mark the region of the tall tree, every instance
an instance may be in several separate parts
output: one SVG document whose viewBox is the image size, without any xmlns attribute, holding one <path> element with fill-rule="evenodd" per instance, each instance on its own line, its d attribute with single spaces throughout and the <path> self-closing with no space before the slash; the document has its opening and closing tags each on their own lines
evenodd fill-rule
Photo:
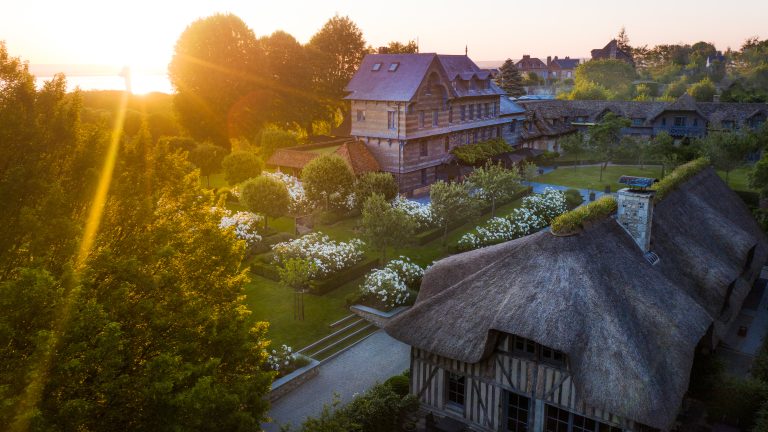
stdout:
<svg viewBox="0 0 768 432">
<path fill-rule="evenodd" d="M 668 170 L 680 164 L 682 160 L 679 150 L 675 145 L 674 140 L 666 131 L 662 131 L 653 138 L 649 144 L 648 151 L 648 156 L 662 163 L 662 176 Z"/>
<path fill-rule="evenodd" d="M 574 157 L 574 170 L 580 163 L 581 157 L 584 153 L 586 149 L 586 145 L 583 134 L 579 133 L 571 134 L 564 137 L 559 140 L 559 145 L 566 154 Z"/>
<path fill-rule="evenodd" d="M 609 112 L 601 119 L 599 123 L 589 127 L 589 147 L 599 158 L 602 161 L 600 169 L 600 182 L 603 178 L 603 173 L 606 168 L 608 163 L 613 156 L 618 146 L 621 136 L 621 129 L 630 126 L 631 122 L 625 117 L 618 116 L 611 112 Z"/>
<path fill-rule="evenodd" d="M 221 163 L 224 173 L 224 177 L 228 184 L 233 186 L 251 178 L 257 177 L 261 172 L 263 168 L 263 163 L 253 152 L 241 151 L 231 153 L 224 157 Z"/>
<path fill-rule="evenodd" d="M 329 204 L 332 197 L 343 199 L 351 192 L 355 179 L 354 175 L 345 161 L 339 155 L 323 155 L 312 160 L 302 169 L 301 178 L 308 199 L 314 202 L 323 204 L 325 210 L 329 210 Z"/>
<path fill-rule="evenodd" d="M 501 88 L 510 96 L 517 97 L 525 94 L 525 91 L 523 87 L 523 78 L 514 63 L 511 59 L 507 59 L 499 69 L 499 73 L 494 79 L 496 84 Z"/>
<path fill-rule="evenodd" d="M 242 185 L 241 192 L 241 199 L 243 203 L 250 211 L 260 214 L 264 217 L 264 225 L 265 231 L 268 227 L 268 222 L 269 218 L 276 218 L 287 214 L 290 203 L 290 197 L 286 185 L 282 182 L 272 177 L 260 176 L 247 181 Z"/>
<path fill-rule="evenodd" d="M 441 181 L 432 184 L 430 191 L 431 207 L 433 215 L 443 229 L 442 244 L 445 245 L 447 237 L 448 229 L 452 224 L 462 219 L 476 215 L 479 207 L 477 200 L 471 196 L 468 183 L 448 183 Z"/>
<path fill-rule="evenodd" d="M 600 86 L 615 94 L 619 99 L 630 99 L 632 95 L 632 82 L 636 79 L 637 75 L 633 67 L 624 61 L 613 59 L 603 59 L 599 60 L 595 60 L 580 64 L 576 69 L 575 74 L 575 86 L 583 85 L 587 82 L 591 82 Z"/>
<path fill-rule="evenodd" d="M 174 104 L 184 127 L 198 140 L 209 140 L 226 149 L 231 149 L 230 139 L 253 135 L 264 119 L 264 111 L 270 106 L 265 102 L 269 82 L 267 78 L 262 51 L 252 30 L 237 16 L 230 14 L 218 14 L 195 21 L 186 28 L 177 41 L 169 68 L 169 77 L 175 91 Z"/>
<path fill-rule="evenodd" d="M 618 48 L 623 51 L 627 54 L 631 56 L 633 55 L 633 49 L 631 45 L 630 46 L 630 41 L 628 35 L 624 26 L 622 26 L 616 38 Z"/>
<path fill-rule="evenodd" d="M 312 55 L 316 57 L 317 66 L 315 80 L 319 91 L 326 96 L 335 100 L 340 100 L 344 94 L 343 90 L 356 71 L 367 51 L 362 32 L 349 17 L 337 15 L 327 21 L 321 29 L 311 38 L 309 45 L 313 50 Z"/>
<path fill-rule="evenodd" d="M 487 163 L 484 167 L 477 168 L 468 176 L 467 181 L 471 186 L 478 189 L 478 196 L 491 205 L 491 216 L 494 218 L 497 202 L 508 198 L 512 196 L 520 185 L 520 177 L 516 171 L 509 170 L 498 164 Z"/>
<path fill-rule="evenodd" d="M 707 156 L 714 167 L 725 172 L 725 180 L 727 184 L 729 180 L 729 173 L 745 163 L 747 155 L 756 148 L 753 136 L 744 133 L 734 132 L 710 131 L 701 141 L 701 146 L 703 153 Z"/>
<path fill-rule="evenodd" d="M 386 250 L 391 247 L 395 248 L 405 246 L 411 242 L 416 228 L 416 222 L 402 210 L 394 207 L 380 194 L 374 193 L 366 199 L 362 209 L 362 218 L 360 224 L 364 238 L 368 244 L 381 252 L 381 263 L 386 263 Z"/>
<path fill-rule="evenodd" d="M 214 174 L 220 171 L 222 161 L 225 157 L 226 151 L 224 148 L 208 143 L 203 143 L 194 148 L 189 154 L 189 159 L 193 164 L 199 168 L 202 176 L 206 177 L 206 183 L 207 187 L 210 187 L 210 175 Z"/>
<path fill-rule="evenodd" d="M 396 197 L 398 192 L 398 186 L 394 177 L 391 173 L 383 172 L 369 172 L 362 175 L 356 180 L 354 188 L 355 198 L 357 207 L 361 209 L 368 198 L 374 194 L 381 194 L 385 200 L 390 201 Z"/>
<path fill-rule="evenodd" d="M 386 48 L 388 54 L 397 54 L 418 53 L 418 46 L 415 40 L 410 40 L 406 43 L 402 43 L 398 41 L 390 41 Z"/>
</svg>

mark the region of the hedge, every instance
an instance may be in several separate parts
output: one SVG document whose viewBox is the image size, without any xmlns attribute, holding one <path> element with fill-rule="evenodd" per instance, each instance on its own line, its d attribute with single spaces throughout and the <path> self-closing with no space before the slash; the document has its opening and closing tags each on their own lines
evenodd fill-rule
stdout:
<svg viewBox="0 0 768 432">
<path fill-rule="evenodd" d="M 250 270 L 255 274 L 266 278 L 275 281 L 280 281 L 280 276 L 279 272 L 278 267 L 272 264 L 267 264 L 257 259 L 250 264 Z"/>
<path fill-rule="evenodd" d="M 611 196 L 604 196 L 599 199 L 586 205 L 562 214 L 554 219 L 551 225 L 551 231 L 556 234 L 560 234 L 565 235 L 577 232 L 583 228 L 584 224 L 602 219 L 617 211 L 617 202 L 615 198 Z"/>
<path fill-rule="evenodd" d="M 664 199 L 664 197 L 673 191 L 681 184 L 711 165 L 707 158 L 698 158 L 680 166 L 671 172 L 659 182 L 652 187 L 656 192 L 653 200 L 657 203 Z"/>
<path fill-rule="evenodd" d="M 363 276 L 378 266 L 378 259 L 368 259 L 354 265 L 343 271 L 334 274 L 324 279 L 312 282 L 309 292 L 316 295 L 323 295 L 333 290 L 346 283 Z"/>
</svg>

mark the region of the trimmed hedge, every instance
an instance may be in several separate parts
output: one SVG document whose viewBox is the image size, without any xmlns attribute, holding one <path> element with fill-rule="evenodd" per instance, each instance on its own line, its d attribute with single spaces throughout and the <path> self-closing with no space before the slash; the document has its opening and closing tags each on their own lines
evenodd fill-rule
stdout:
<svg viewBox="0 0 768 432">
<path fill-rule="evenodd" d="M 560 234 L 565 235 L 577 232 L 583 228 L 584 224 L 596 221 L 604 218 L 617 211 L 617 202 L 615 198 L 611 196 L 604 196 L 599 199 L 586 205 L 565 213 L 555 218 L 551 226 L 551 231 L 556 234 Z"/>
<path fill-rule="evenodd" d="M 378 259 L 368 259 L 352 266 L 345 270 L 332 275 L 325 279 L 311 282 L 309 293 L 316 295 L 323 295 L 337 288 L 342 285 L 367 274 L 369 271 L 378 266 Z"/>
<path fill-rule="evenodd" d="M 658 203 L 667 195 L 677 188 L 679 185 L 711 165 L 707 158 L 698 158 L 678 167 L 661 180 L 660 182 L 655 184 L 652 189 L 656 191 L 654 198 L 654 202 Z"/>
<path fill-rule="evenodd" d="M 250 265 L 250 270 L 255 274 L 266 278 L 275 281 L 280 281 L 280 276 L 278 268 L 274 265 L 265 263 L 260 260 L 256 259 Z"/>
<path fill-rule="evenodd" d="M 480 142 L 475 144 L 463 145 L 452 149 L 451 152 L 459 160 L 464 163 L 471 165 L 484 162 L 489 159 L 500 154 L 515 150 L 501 138 L 497 138 Z"/>
</svg>

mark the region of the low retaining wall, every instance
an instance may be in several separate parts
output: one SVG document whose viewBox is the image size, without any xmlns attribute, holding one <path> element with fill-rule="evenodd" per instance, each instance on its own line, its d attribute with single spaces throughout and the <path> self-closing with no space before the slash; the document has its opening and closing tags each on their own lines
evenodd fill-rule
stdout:
<svg viewBox="0 0 768 432">
<path fill-rule="evenodd" d="M 272 385 L 269 397 L 270 402 L 274 402 L 283 396 L 300 386 L 307 381 L 318 375 L 320 362 L 316 360 L 312 359 L 308 365 L 298 369 L 285 376 L 275 380 Z"/>
<path fill-rule="evenodd" d="M 354 305 L 350 307 L 351 311 L 362 318 L 380 328 L 384 327 L 390 319 L 410 308 L 409 307 L 401 306 L 387 312 L 381 311 L 377 309 L 361 305 Z"/>
</svg>

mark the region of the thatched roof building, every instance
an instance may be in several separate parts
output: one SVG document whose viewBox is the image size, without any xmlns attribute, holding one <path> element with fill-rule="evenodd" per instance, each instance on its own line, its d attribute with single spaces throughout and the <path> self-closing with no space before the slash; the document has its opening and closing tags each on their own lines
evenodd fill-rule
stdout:
<svg viewBox="0 0 768 432">
<path fill-rule="evenodd" d="M 687 389 L 695 350 L 700 343 L 711 346 L 733 320 L 768 255 L 765 236 L 742 201 L 708 168 L 665 197 L 653 210 L 651 248 L 661 260 L 652 266 L 624 228 L 611 217 L 573 236 L 558 237 L 546 231 L 509 242 L 449 257 L 436 263 L 426 274 L 416 304 L 387 325 L 388 334 L 421 350 L 467 363 L 478 363 L 493 351 L 497 336 L 504 333 L 520 336 L 566 353 L 576 392 L 587 404 L 663 430 L 672 425 Z"/>
</svg>

